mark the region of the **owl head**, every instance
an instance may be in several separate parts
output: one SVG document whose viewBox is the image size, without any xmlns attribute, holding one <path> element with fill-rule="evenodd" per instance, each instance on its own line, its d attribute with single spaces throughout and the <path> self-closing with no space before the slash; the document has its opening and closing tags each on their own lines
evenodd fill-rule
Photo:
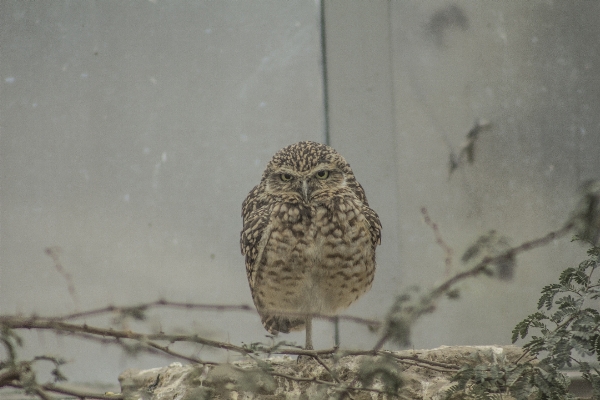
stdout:
<svg viewBox="0 0 600 400">
<path fill-rule="evenodd" d="M 264 186 L 265 192 L 269 194 L 290 196 L 308 205 L 321 195 L 337 191 L 352 190 L 362 201 L 366 203 L 363 190 L 356 180 L 350 166 L 342 156 L 329 146 L 311 141 L 303 141 L 286 147 L 277 152 L 268 164 L 261 181 Z"/>
</svg>

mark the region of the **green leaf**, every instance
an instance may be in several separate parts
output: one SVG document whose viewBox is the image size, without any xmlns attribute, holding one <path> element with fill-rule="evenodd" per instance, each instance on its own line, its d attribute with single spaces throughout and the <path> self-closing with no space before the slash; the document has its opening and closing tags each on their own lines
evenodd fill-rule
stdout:
<svg viewBox="0 0 600 400">
<path fill-rule="evenodd" d="M 600 335 L 596 334 L 593 338 L 591 338 L 592 345 L 597 357 L 598 361 L 600 361 Z"/>
<path fill-rule="evenodd" d="M 562 285 L 569 285 L 571 281 L 577 273 L 577 269 L 571 267 L 566 269 L 560 274 L 559 281 Z"/>
<path fill-rule="evenodd" d="M 520 336 L 521 340 L 527 336 L 530 327 L 544 328 L 546 327 L 541 321 L 548 318 L 542 313 L 538 312 L 530 315 L 527 318 L 516 325 L 512 332 L 512 343 L 516 342 Z"/>
<path fill-rule="evenodd" d="M 545 306 L 548 310 L 552 308 L 554 298 L 559 291 L 564 285 L 558 284 L 552 284 L 545 286 L 542 290 L 542 295 L 538 302 L 537 308 L 540 309 Z"/>
</svg>

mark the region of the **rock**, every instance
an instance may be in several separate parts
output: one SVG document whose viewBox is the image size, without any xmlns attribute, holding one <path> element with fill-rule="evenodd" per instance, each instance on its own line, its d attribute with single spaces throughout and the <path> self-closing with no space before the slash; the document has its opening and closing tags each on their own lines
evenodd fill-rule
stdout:
<svg viewBox="0 0 600 400">
<path fill-rule="evenodd" d="M 491 363 L 503 359 L 514 361 L 522 355 L 521 348 L 514 346 L 466 346 L 448 347 L 444 346 L 436 349 L 381 352 L 376 356 L 368 355 L 351 355 L 343 356 L 341 352 L 335 356 L 320 356 L 327 369 L 313 358 L 304 357 L 299 361 L 287 356 L 279 356 L 260 361 L 260 366 L 255 360 L 245 359 L 228 364 L 210 365 L 185 365 L 174 363 L 166 367 L 147 370 L 128 370 L 122 373 L 119 378 L 123 395 L 129 400 L 149 400 L 236 399 L 301 399 L 336 398 L 335 394 L 343 391 L 342 387 L 362 387 L 363 383 L 372 390 L 351 390 L 352 397 L 358 400 L 367 399 L 371 400 L 392 398 L 384 389 L 399 385 L 398 393 L 405 399 L 443 399 L 444 392 L 452 385 L 451 378 L 462 364 L 473 363 L 477 357 Z M 357 375 L 362 376 L 362 383 Z"/>
</svg>

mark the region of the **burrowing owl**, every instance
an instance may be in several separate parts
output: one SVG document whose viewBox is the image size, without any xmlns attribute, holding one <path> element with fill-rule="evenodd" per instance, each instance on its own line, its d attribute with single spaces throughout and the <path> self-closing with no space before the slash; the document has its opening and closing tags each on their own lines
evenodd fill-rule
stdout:
<svg viewBox="0 0 600 400">
<path fill-rule="evenodd" d="M 362 186 L 357 182 L 349 165 L 341 155 L 327 145 L 306 141 L 288 146 L 276 153 L 268 164 L 260 183 L 252 189 L 242 205 L 243 229 L 241 233 L 241 251 L 245 256 L 247 275 L 253 298 L 265 329 L 272 333 L 306 329 L 306 349 L 312 348 L 311 330 L 312 326 L 312 314 L 334 315 L 351 304 L 371 287 L 375 270 L 375 250 L 380 241 L 381 224 L 378 215 L 369 206 Z"/>
</svg>

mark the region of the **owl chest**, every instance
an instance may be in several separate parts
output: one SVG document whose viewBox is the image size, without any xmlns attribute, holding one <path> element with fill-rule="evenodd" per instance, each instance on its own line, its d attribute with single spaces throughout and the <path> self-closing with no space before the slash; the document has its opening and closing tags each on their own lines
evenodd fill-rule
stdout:
<svg viewBox="0 0 600 400">
<path fill-rule="evenodd" d="M 266 247 L 267 264 L 276 265 L 299 274 L 319 274 L 334 264 L 338 265 L 345 259 L 348 254 L 355 253 L 355 248 L 365 246 L 368 233 L 365 217 L 350 205 L 341 203 L 334 207 L 319 206 L 305 207 L 283 204 L 271 215 L 271 233 Z"/>
<path fill-rule="evenodd" d="M 346 307 L 370 286 L 374 269 L 373 247 L 370 242 L 370 236 L 365 216 L 352 207 L 314 207 L 305 209 L 280 205 L 271 216 L 269 223 L 269 231 L 256 280 L 257 299 L 268 307 L 323 313 L 328 313 Z"/>
</svg>

